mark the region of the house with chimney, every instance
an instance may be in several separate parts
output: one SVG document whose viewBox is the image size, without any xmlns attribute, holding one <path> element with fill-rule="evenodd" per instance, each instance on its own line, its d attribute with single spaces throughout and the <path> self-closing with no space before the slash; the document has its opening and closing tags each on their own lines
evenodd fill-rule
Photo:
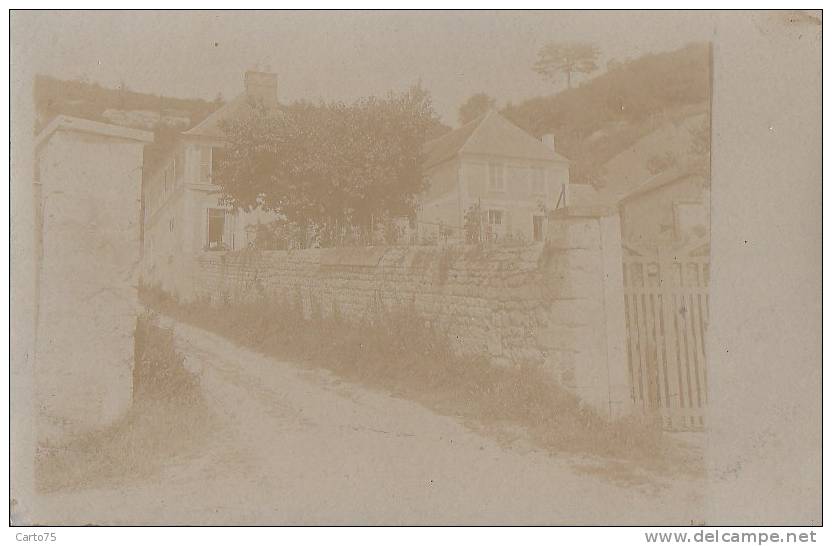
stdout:
<svg viewBox="0 0 832 546">
<path fill-rule="evenodd" d="M 484 239 L 495 240 L 510 238 L 528 241 L 543 241 L 546 233 L 546 211 L 565 205 L 569 181 L 569 164 L 567 159 L 555 151 L 554 135 L 544 135 L 540 141 L 512 123 L 495 110 L 491 110 L 465 125 L 425 144 L 423 166 L 429 188 L 420 196 L 415 227 L 419 241 L 433 240 L 460 241 L 465 239 L 466 217 L 478 217 L 477 223 Z"/>
<path fill-rule="evenodd" d="M 220 188 L 212 181 L 212 174 L 222 158 L 225 141 L 222 127 L 225 122 L 246 117 L 260 103 L 269 108 L 280 109 L 277 97 L 277 74 L 249 70 L 244 76 L 244 92 L 217 110 L 196 126 L 180 134 L 164 158 L 144 177 L 142 192 L 142 279 L 144 283 L 157 286 L 172 294 L 187 299 L 191 296 L 195 260 L 204 251 L 232 250 L 245 248 L 253 235 L 250 227 L 267 214 L 260 211 L 247 212 L 230 208 L 222 202 Z"/>
</svg>

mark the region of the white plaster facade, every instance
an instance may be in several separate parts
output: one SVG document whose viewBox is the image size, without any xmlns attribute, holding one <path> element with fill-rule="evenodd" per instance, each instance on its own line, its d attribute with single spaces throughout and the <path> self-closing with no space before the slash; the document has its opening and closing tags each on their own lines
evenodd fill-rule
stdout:
<svg viewBox="0 0 832 546">
<path fill-rule="evenodd" d="M 154 138 L 147 132 L 60 115 L 37 137 L 35 179 L 37 279 L 36 287 L 35 398 L 38 402 L 37 436 L 39 445 L 60 443 L 73 435 L 111 423 L 123 415 L 131 404 L 140 242 L 140 196 L 143 147 Z"/>
<path fill-rule="evenodd" d="M 194 260 L 204 251 L 236 250 L 246 248 L 250 242 L 251 232 L 246 229 L 249 225 L 270 220 L 260 211 L 246 212 L 228 207 L 222 201 L 221 190 L 212 180 L 214 170 L 224 146 L 224 134 L 221 126 L 222 122 L 244 115 L 254 100 L 260 100 L 271 106 L 277 106 L 276 75 L 268 73 L 246 72 L 245 92 L 221 108 L 195 127 L 181 134 L 164 159 L 144 180 L 142 194 L 143 233 L 142 242 L 142 283 L 155 285 L 184 300 L 192 299 L 194 283 Z"/>
<path fill-rule="evenodd" d="M 538 140 L 512 124 L 495 111 L 491 111 L 468 124 L 425 145 L 426 160 L 424 165 L 429 187 L 420 200 L 417 222 L 420 237 L 440 237 L 443 230 L 448 234 L 448 239 L 460 240 L 464 238 L 467 211 L 478 203 L 484 218 L 486 236 L 490 239 L 500 239 L 509 236 L 530 241 L 544 241 L 547 226 L 547 211 L 566 205 L 561 193 L 569 182 L 569 161 L 554 151 L 554 140 L 550 134 L 546 143 Z"/>
</svg>

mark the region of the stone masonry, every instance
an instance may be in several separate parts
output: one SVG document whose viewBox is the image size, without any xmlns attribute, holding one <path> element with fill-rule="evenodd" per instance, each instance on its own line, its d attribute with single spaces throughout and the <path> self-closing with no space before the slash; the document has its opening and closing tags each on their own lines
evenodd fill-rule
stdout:
<svg viewBox="0 0 832 546">
<path fill-rule="evenodd" d="M 355 319 L 395 307 L 410 308 L 450 336 L 459 352 L 487 354 L 496 365 L 508 365 L 526 360 L 541 362 L 560 382 L 606 415 L 616 416 L 626 412 L 630 404 L 624 347 L 624 322 L 618 217 L 601 211 L 560 211 L 551 217 L 548 242 L 523 247 L 477 246 L 417 247 L 377 247 L 280 251 L 204 252 L 198 259 L 195 276 L 196 296 L 216 302 L 268 298 L 302 301 L 307 318 L 316 312 Z"/>
</svg>

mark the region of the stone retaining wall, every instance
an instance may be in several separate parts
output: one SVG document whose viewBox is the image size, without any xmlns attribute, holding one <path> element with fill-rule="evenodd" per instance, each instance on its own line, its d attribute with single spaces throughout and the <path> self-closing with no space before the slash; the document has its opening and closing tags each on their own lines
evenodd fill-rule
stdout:
<svg viewBox="0 0 832 546">
<path fill-rule="evenodd" d="M 302 302 L 306 316 L 335 314 L 356 319 L 396 307 L 410 308 L 448 334 L 460 352 L 488 354 L 496 364 L 507 365 L 525 360 L 539 361 L 563 384 L 606 413 L 617 414 L 627 405 L 630 390 L 626 384 L 626 360 L 623 348 L 623 299 L 620 314 L 610 313 L 610 292 L 621 298 L 621 267 L 617 217 L 563 215 L 550 220 L 549 241 L 524 247 L 378 247 L 279 251 L 205 252 L 196 258 L 195 295 L 216 302 L 268 297 Z M 611 243 L 618 243 L 617 260 L 604 250 Z"/>
</svg>

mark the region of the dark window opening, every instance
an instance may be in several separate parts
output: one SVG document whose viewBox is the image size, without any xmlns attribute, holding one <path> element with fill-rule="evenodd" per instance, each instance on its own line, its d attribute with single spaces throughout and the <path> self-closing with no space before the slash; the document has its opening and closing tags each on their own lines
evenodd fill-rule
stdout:
<svg viewBox="0 0 832 546">
<path fill-rule="evenodd" d="M 225 229 L 225 222 L 226 210 L 213 208 L 208 210 L 208 250 L 220 250 L 224 249 L 224 244 L 223 237 Z"/>
<path fill-rule="evenodd" d="M 533 237 L 535 242 L 543 241 L 543 222 L 544 216 L 533 216 Z"/>
</svg>

